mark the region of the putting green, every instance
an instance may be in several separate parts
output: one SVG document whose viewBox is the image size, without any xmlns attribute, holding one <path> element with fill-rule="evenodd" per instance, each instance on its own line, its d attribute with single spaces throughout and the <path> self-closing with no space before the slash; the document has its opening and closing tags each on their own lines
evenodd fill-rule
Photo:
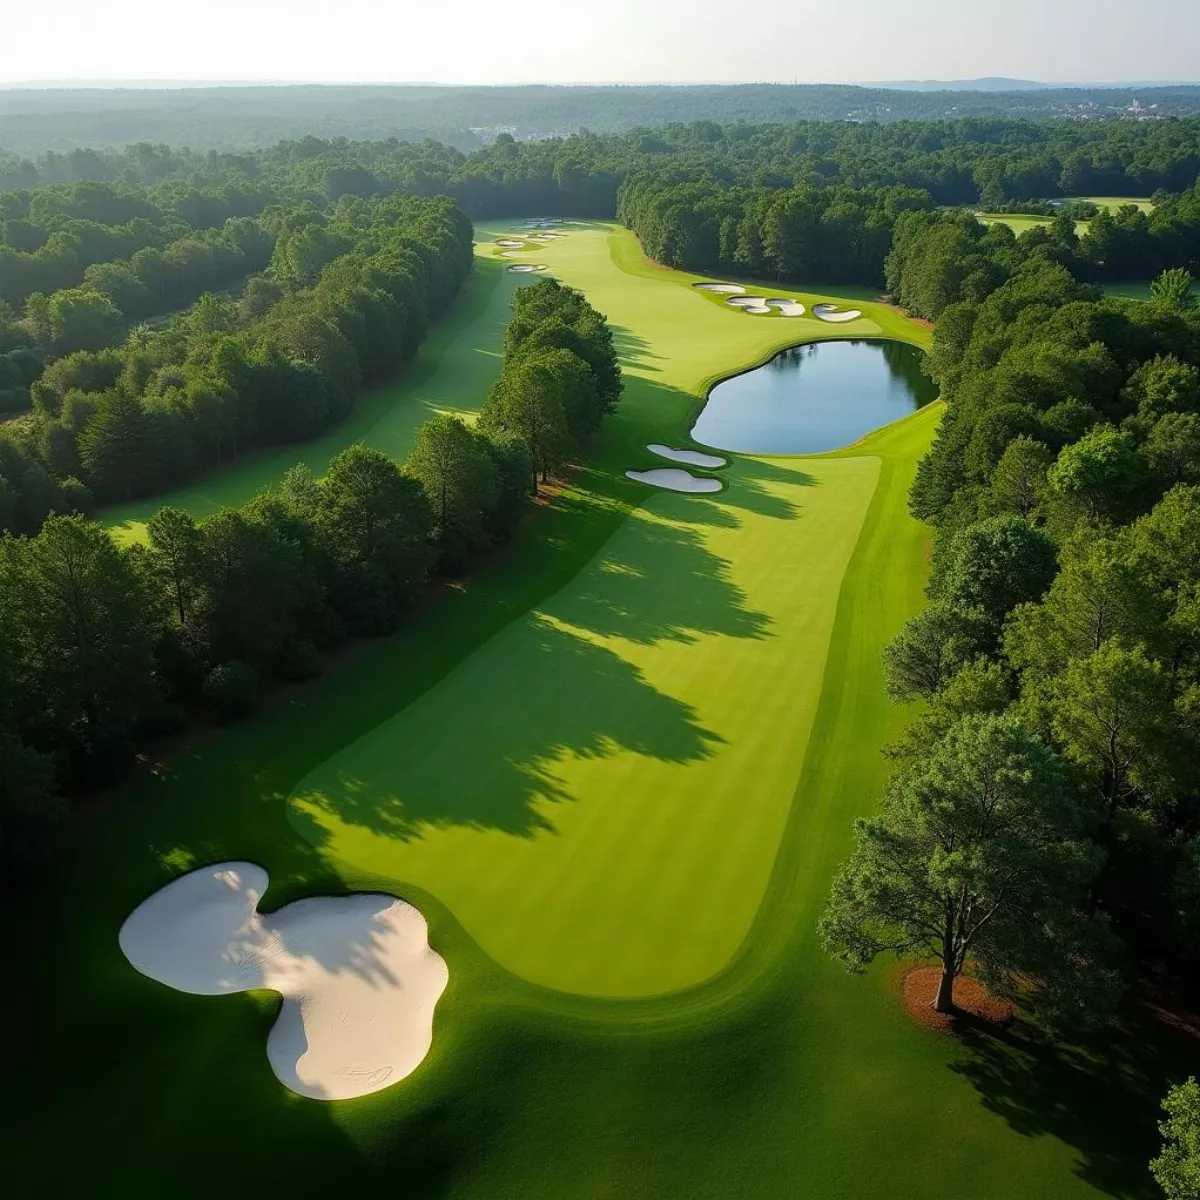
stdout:
<svg viewBox="0 0 1200 1200">
<path fill-rule="evenodd" d="M 328 853 L 370 873 L 405 880 L 438 895 L 487 953 L 513 972 L 548 987 L 601 995 L 646 995 L 692 986 L 725 967 L 743 940 L 763 895 L 801 770 L 817 702 L 840 585 L 879 476 L 878 458 L 776 464 L 743 459 L 724 474 L 728 488 L 714 498 L 655 493 L 567 588 L 508 627 L 414 704 L 331 759 L 299 785 L 294 803 L 296 824 Z"/>
</svg>

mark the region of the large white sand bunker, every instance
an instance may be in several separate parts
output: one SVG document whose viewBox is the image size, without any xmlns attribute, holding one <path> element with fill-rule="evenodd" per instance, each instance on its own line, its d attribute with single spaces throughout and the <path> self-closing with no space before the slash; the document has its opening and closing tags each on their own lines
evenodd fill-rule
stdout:
<svg viewBox="0 0 1200 1200">
<path fill-rule="evenodd" d="M 837 305 L 822 303 L 813 306 L 813 312 L 819 319 L 829 322 L 846 322 L 856 320 L 862 316 L 861 311 L 856 309 L 840 310 Z"/>
<path fill-rule="evenodd" d="M 525 243 L 523 239 L 502 238 L 496 240 L 496 244 L 503 247 L 522 247 Z"/>
<path fill-rule="evenodd" d="M 720 480 L 694 476 L 689 471 L 679 468 L 653 468 L 645 471 L 626 471 L 626 476 L 635 481 L 678 492 L 697 493 L 710 493 L 720 491 L 722 487 Z"/>
<path fill-rule="evenodd" d="M 793 317 L 803 316 L 806 311 L 805 304 L 786 298 L 777 297 L 766 299 L 765 304 L 770 308 L 774 308 L 784 316 Z"/>
<path fill-rule="evenodd" d="M 738 295 L 744 294 L 746 290 L 744 286 L 727 283 L 710 283 L 702 282 L 693 285 L 695 288 L 717 294 Z"/>
<path fill-rule="evenodd" d="M 259 914 L 258 905 L 269 881 L 266 871 L 250 862 L 227 862 L 199 869 L 172 881 L 138 906 L 124 922 L 118 937 L 122 951 L 139 972 L 183 992 L 216 996 L 259 988 L 280 992 L 284 1005 L 267 1038 L 267 1056 L 274 1073 L 291 1091 L 322 1100 L 346 1099 L 373 1093 L 411 1074 L 430 1050 L 434 1009 L 448 982 L 447 963 L 429 946 L 426 921 L 415 907 L 390 895 L 369 893 L 298 900 L 273 913 Z"/>
<path fill-rule="evenodd" d="M 508 266 L 507 271 L 514 273 L 523 273 L 538 272 L 547 270 L 546 264 L 514 264 Z"/>
<path fill-rule="evenodd" d="M 675 449 L 662 444 L 648 444 L 647 449 L 653 453 L 668 460 L 705 468 L 713 469 L 727 466 L 727 460 L 722 457 L 694 450 L 685 449 L 681 450 Z"/>
</svg>

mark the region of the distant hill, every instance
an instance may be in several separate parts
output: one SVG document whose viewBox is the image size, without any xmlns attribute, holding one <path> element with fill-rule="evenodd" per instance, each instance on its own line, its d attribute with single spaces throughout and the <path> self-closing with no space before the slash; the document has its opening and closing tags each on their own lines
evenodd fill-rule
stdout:
<svg viewBox="0 0 1200 1200">
<path fill-rule="evenodd" d="M 506 132 L 523 141 L 570 135 L 584 128 L 600 134 L 680 122 L 755 123 L 830 120 L 865 122 L 959 118 L 1000 119 L 1147 119 L 1200 116 L 1200 84 L 1152 88 L 1134 84 L 1076 87 L 1005 78 L 887 85 L 795 84 L 464 87 L 437 85 L 323 85 L 19 88 L 0 89 L 0 156 L 33 157 L 91 147 L 119 147 L 139 142 L 224 151 L 252 148 L 303 137 L 417 141 L 430 137 L 468 151 Z"/>
<path fill-rule="evenodd" d="M 1103 91 L 1195 87 L 1195 82 L 1179 81 L 1118 81 L 1099 83 L 1061 82 L 1046 82 L 1004 77 L 983 77 L 969 80 L 904 80 L 860 84 L 866 88 L 879 88 L 898 91 L 921 92 L 943 91 L 1001 93 L 1012 92 L 1075 90 L 1092 92 Z"/>
<path fill-rule="evenodd" d="M 1060 84 L 1048 84 L 1036 81 L 1001 77 L 984 77 L 970 80 L 907 80 L 864 83 L 863 87 L 875 87 L 891 90 L 924 92 L 935 91 L 985 92 L 1015 92 L 1067 86 Z"/>
</svg>

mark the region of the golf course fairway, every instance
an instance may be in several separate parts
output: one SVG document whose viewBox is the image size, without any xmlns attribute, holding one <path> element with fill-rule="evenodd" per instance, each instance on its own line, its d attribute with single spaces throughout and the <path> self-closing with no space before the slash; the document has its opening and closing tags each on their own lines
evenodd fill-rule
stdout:
<svg viewBox="0 0 1200 1200">
<path fill-rule="evenodd" d="M 907 720 L 884 696 L 882 648 L 923 601 L 929 532 L 908 514 L 908 489 L 941 415 L 935 403 L 840 450 L 806 458 L 729 455 L 717 494 L 673 494 L 630 482 L 624 471 L 662 465 L 648 444 L 682 448 L 709 385 L 805 339 L 887 337 L 928 345 L 929 331 L 860 289 L 770 290 L 807 306 L 828 302 L 864 313 L 846 324 L 736 311 L 693 285 L 699 278 L 647 263 L 632 235 L 610 224 L 566 224 L 563 236 L 529 252 L 609 317 L 621 354 L 627 389 L 579 469 L 465 585 L 432 590 L 397 634 L 356 649 L 323 679 L 285 692 L 250 720 L 183 745 L 91 809 L 43 888 L 0 909 L 10 964 L 39 963 L 1 993 L 17 1102 L 0 1141 L 14 1196 L 253 1193 L 289 1196 L 387 1194 L 432 1200 L 675 1200 L 890 1200 L 1120 1197 L 1151 1200 L 1156 1107 L 1181 1051 L 1162 1027 L 1115 1028 L 1094 1044 L 1052 1046 L 1020 1026 L 1004 1037 L 952 1040 L 913 1023 L 902 1008 L 896 967 L 851 978 L 820 947 L 815 926 L 834 871 L 853 843 L 852 821 L 875 806 L 889 768 L 880 751 Z M 350 1100 L 326 1103 L 293 1094 L 272 1073 L 265 1046 L 281 1002 L 273 991 L 191 996 L 138 974 L 118 947 L 120 925 L 149 895 L 192 868 L 223 862 L 253 863 L 269 876 L 264 915 L 303 897 L 383 891 L 416 906 L 449 973 L 427 1057 L 401 1084 Z M 318 470 L 341 445 L 361 439 L 401 456 L 430 408 L 472 414 L 498 369 L 508 295 L 529 278 L 508 273 L 494 240 L 522 227 L 516 220 L 476 231 L 481 270 L 406 374 L 320 442 L 272 453 L 166 498 L 200 515 L 245 498 L 301 458 Z M 110 526 L 133 537 L 153 504 L 108 514 Z"/>
</svg>

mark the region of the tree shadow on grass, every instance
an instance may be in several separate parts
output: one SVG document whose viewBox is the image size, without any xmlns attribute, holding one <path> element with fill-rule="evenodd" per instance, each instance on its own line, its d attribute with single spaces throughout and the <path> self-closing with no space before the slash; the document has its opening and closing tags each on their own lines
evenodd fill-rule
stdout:
<svg viewBox="0 0 1200 1200">
<path fill-rule="evenodd" d="M 631 526 L 566 590 L 512 625 L 413 704 L 344 749 L 300 786 L 293 798 L 292 816 L 306 836 L 321 846 L 329 840 L 326 817 L 404 841 L 420 836 L 423 829 L 458 825 L 528 837 L 554 829 L 543 804 L 578 800 L 562 763 L 619 756 L 613 770 L 636 773 L 638 757 L 679 764 L 704 760 L 722 739 L 704 725 L 692 705 L 670 694 L 669 683 L 650 682 L 628 643 L 643 648 L 665 643 L 693 644 L 703 637 L 761 640 L 771 636 L 769 615 L 750 607 L 726 560 L 708 548 L 702 529 L 694 527 L 689 497 L 667 516 L 651 512 L 630 516 Z"/>
<path fill-rule="evenodd" d="M 420 837 L 424 829 L 457 826 L 500 831 L 525 838 L 554 830 L 553 822 L 537 807 L 538 802 L 564 803 L 578 799 L 559 764 L 565 759 L 598 759 L 623 751 L 669 763 L 691 763 L 708 757 L 721 738 L 700 724 L 693 707 L 654 688 L 635 665 L 547 616 L 534 616 L 510 632 L 500 660 L 480 655 L 464 664 L 452 679 L 339 755 L 313 783 L 302 787 L 293 798 L 292 812 L 306 837 L 320 845 L 329 838 L 321 814 L 404 841 Z"/>
<path fill-rule="evenodd" d="M 1161 1147 L 1157 1129 L 1161 1102 L 1170 1084 L 1196 1070 L 1200 1056 L 1195 1039 L 1152 1019 L 1143 1010 L 1134 1010 L 1119 1026 L 1071 1044 L 1051 1040 L 1049 1036 L 1022 1021 L 1002 1033 L 969 1026 L 959 1031 L 971 1055 L 950 1068 L 973 1083 L 987 1109 L 1003 1117 L 1014 1131 L 1026 1137 L 1053 1136 L 1077 1150 L 1077 1176 L 1104 1193 L 1125 1200 L 1154 1200 L 1161 1195 L 1148 1171 L 1148 1163 Z"/>
<path fill-rule="evenodd" d="M 627 327 L 611 325 L 615 346 L 623 370 L 635 369 L 658 373 L 662 368 L 654 364 L 662 361 L 662 356 L 652 351 L 650 342 Z"/>
<path fill-rule="evenodd" d="M 769 616 L 747 606 L 745 593 L 731 578 L 730 563 L 707 548 L 701 531 L 692 527 L 693 512 L 690 505 L 680 520 L 635 513 L 629 520 L 637 523 L 635 535 L 620 543 L 582 579 L 581 586 L 560 602 L 550 604 L 549 611 L 569 624 L 603 635 L 621 637 L 645 646 L 664 641 L 692 643 L 705 634 L 757 639 L 768 637 Z M 706 516 L 697 524 L 711 523 L 707 504 L 698 507 Z"/>
</svg>

